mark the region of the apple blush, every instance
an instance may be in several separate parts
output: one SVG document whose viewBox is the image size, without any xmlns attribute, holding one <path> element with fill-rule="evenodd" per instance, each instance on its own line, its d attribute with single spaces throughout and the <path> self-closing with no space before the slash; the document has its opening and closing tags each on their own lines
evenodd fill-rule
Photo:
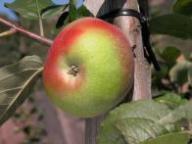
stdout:
<svg viewBox="0 0 192 144">
<path fill-rule="evenodd" d="M 75 21 L 65 27 L 58 35 L 55 39 L 50 49 L 44 66 L 43 79 L 44 86 L 48 96 L 52 101 L 64 111 L 78 117 L 85 118 L 97 116 L 108 111 L 117 104 L 125 97 L 132 87 L 134 74 L 134 63 L 133 54 L 129 42 L 121 30 L 117 27 L 102 20 L 95 18 L 82 18 Z"/>
</svg>

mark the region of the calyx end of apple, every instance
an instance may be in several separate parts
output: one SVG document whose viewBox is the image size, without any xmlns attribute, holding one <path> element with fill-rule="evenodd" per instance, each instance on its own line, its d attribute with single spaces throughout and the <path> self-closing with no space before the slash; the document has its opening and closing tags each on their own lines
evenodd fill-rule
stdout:
<svg viewBox="0 0 192 144">
<path fill-rule="evenodd" d="M 68 75 L 69 74 L 75 77 L 76 75 L 77 77 L 77 73 L 78 74 L 80 70 L 79 66 L 75 65 L 71 65 L 68 71 Z"/>
</svg>

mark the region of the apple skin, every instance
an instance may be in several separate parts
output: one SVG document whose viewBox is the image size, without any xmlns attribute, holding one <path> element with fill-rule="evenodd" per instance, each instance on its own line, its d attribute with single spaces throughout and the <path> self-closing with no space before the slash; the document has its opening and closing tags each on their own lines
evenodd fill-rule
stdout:
<svg viewBox="0 0 192 144">
<path fill-rule="evenodd" d="M 131 88 L 133 83 L 134 65 L 133 54 L 129 42 L 119 28 L 100 19 L 88 17 L 79 19 L 66 26 L 58 35 L 49 51 L 44 67 L 43 76 L 43 81 L 47 94 L 54 103 L 66 112 L 67 112 L 77 117 L 85 118 L 97 116 L 107 111 L 120 102 Z"/>
</svg>

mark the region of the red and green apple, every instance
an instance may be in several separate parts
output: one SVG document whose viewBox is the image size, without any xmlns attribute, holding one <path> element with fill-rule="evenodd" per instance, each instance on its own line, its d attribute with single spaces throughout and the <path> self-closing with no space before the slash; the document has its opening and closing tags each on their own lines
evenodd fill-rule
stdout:
<svg viewBox="0 0 192 144">
<path fill-rule="evenodd" d="M 128 40 L 118 27 L 96 18 L 82 18 L 73 22 L 64 28 L 56 38 L 52 46 L 49 51 L 45 64 L 43 74 L 43 81 L 47 94 L 53 102 L 65 111 L 77 117 L 94 117 L 107 111 L 120 102 L 130 89 L 131 89 L 133 82 L 134 64 L 132 51 Z"/>
</svg>

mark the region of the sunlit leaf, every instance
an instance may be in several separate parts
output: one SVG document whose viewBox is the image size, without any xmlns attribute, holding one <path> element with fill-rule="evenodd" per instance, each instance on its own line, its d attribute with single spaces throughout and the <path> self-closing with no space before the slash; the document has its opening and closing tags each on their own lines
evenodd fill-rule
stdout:
<svg viewBox="0 0 192 144">
<path fill-rule="evenodd" d="M 163 94 L 156 98 L 155 97 L 155 101 L 157 101 L 164 104 L 168 105 L 169 107 L 173 109 L 181 105 L 186 103 L 187 101 L 187 100 L 183 98 L 179 95 L 175 93 L 171 92 L 170 92 L 166 91 L 168 92 L 163 92 Z"/>
<path fill-rule="evenodd" d="M 21 16 L 28 19 L 38 19 L 39 17 L 39 13 L 40 13 L 42 9 L 44 9 L 49 6 L 53 5 L 53 2 L 50 0 L 17 0 L 12 3 L 8 3 L 4 5 L 9 8 L 10 8 L 20 14 L 20 16 Z"/>
</svg>

